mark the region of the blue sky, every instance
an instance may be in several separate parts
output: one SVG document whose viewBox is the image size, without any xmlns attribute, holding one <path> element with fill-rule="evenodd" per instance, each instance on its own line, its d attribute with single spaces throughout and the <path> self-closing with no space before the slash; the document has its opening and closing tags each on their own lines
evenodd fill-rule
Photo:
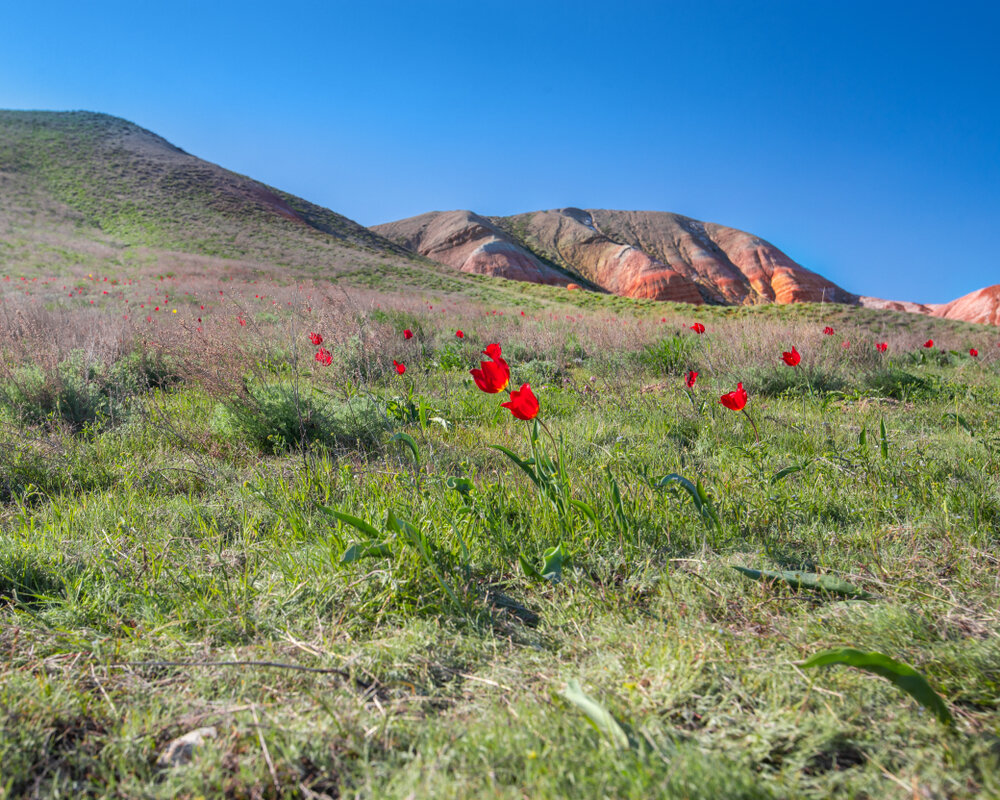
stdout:
<svg viewBox="0 0 1000 800">
<path fill-rule="evenodd" d="M 150 128 L 189 152 L 372 224 L 437 209 L 470 208 L 489 215 L 566 206 L 667 210 L 748 230 L 773 242 L 799 261 L 856 293 L 929 302 L 945 301 L 1000 280 L 1000 59 L 996 45 L 1000 6 L 984 3 L 856 2 L 545 2 L 338 2 L 286 4 L 245 2 L 8 2 L 3 10 L 4 45 L 0 50 L 0 108 L 106 111 Z"/>
</svg>

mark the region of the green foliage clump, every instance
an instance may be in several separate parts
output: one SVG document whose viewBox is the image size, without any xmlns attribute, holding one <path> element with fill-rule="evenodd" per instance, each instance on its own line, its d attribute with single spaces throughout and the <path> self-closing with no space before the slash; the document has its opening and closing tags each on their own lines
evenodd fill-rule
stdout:
<svg viewBox="0 0 1000 800">
<path fill-rule="evenodd" d="M 935 393 L 935 382 L 929 379 L 895 367 L 890 367 L 865 375 L 862 380 L 864 388 L 872 395 L 905 401 L 930 396 Z"/>
<path fill-rule="evenodd" d="M 649 368 L 659 373 L 669 375 L 677 375 L 685 373 L 689 369 L 697 369 L 697 357 L 698 343 L 694 337 L 677 335 L 662 339 L 646 347 L 639 355 L 640 362 Z"/>
<path fill-rule="evenodd" d="M 53 368 L 48 370 L 36 364 L 29 364 L 16 368 L 0 386 L 0 406 L 24 423 L 38 424 L 60 421 L 75 429 L 98 425 L 113 425 L 127 420 L 134 409 L 134 400 L 151 388 L 163 387 L 180 380 L 166 359 L 153 357 L 140 353 L 132 353 L 110 364 L 90 359 L 80 350 L 74 350 Z"/>
<path fill-rule="evenodd" d="M 562 376 L 564 371 L 556 361 L 542 358 L 537 358 L 517 365 L 516 371 L 511 377 L 518 383 L 528 383 L 534 386 L 542 385 L 556 380 Z"/>
<path fill-rule="evenodd" d="M 228 399 L 216 407 L 211 426 L 221 437 L 245 441 L 264 452 L 273 454 L 310 445 L 331 447 L 352 445 L 367 448 L 373 447 L 388 428 L 388 419 L 383 407 L 373 399 L 366 396 L 356 396 L 348 400 L 335 400 L 310 388 L 286 382 L 252 386 L 242 395 Z"/>
<path fill-rule="evenodd" d="M 745 370 L 744 385 L 748 392 L 755 395 L 774 397 L 784 395 L 820 395 L 843 391 L 851 385 L 844 375 L 836 371 L 814 367 L 753 367 Z"/>
</svg>

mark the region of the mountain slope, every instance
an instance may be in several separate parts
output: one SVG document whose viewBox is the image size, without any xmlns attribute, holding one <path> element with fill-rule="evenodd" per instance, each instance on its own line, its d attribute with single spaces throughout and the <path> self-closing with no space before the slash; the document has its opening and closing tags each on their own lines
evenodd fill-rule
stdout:
<svg viewBox="0 0 1000 800">
<path fill-rule="evenodd" d="M 434 266 L 341 215 L 188 154 L 151 132 L 119 118 L 87 112 L 36 112 L 0 111 L 0 234 L 9 248 L 20 249 L 30 260 L 54 247 L 91 256 L 98 250 L 136 247 L 234 260 L 256 268 L 289 268 L 296 273 L 332 275 L 393 264 L 404 270 L 438 273 Z"/>
<path fill-rule="evenodd" d="M 433 212 L 397 222 L 376 226 L 379 234 L 407 249 L 467 273 L 491 275 L 516 280 L 552 285 L 566 285 L 572 282 L 572 278 L 519 244 L 515 238 L 489 220 L 469 211 Z"/>
<path fill-rule="evenodd" d="M 1000 284 L 977 290 L 945 304 L 933 307 L 932 314 L 941 318 L 996 325 L 1000 325 Z"/>
<path fill-rule="evenodd" d="M 553 265 L 589 284 L 622 296 L 694 303 L 740 304 L 806 302 L 856 303 L 858 298 L 793 261 L 776 247 L 752 234 L 670 213 L 563 208 L 504 217 L 484 218 L 469 212 L 436 212 L 373 227 L 373 230 L 418 253 L 469 272 L 485 272 L 525 280 L 536 280 L 519 265 L 527 260 Z M 468 243 L 477 240 L 471 229 L 486 225 L 499 232 L 511 246 L 497 253 L 485 265 Z M 440 229 L 447 220 L 448 237 L 433 237 L 430 232 Z"/>
</svg>

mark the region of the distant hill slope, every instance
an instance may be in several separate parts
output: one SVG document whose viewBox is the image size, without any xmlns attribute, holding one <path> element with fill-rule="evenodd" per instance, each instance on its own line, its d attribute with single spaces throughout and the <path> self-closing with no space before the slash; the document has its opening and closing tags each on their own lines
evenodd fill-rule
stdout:
<svg viewBox="0 0 1000 800">
<path fill-rule="evenodd" d="M 468 211 L 436 212 L 373 227 L 374 231 L 418 253 L 465 271 L 550 283 L 576 280 L 622 296 L 695 303 L 738 304 L 809 302 L 856 303 L 857 297 L 800 265 L 770 243 L 742 231 L 665 212 L 563 209 L 487 218 Z"/>
<path fill-rule="evenodd" d="M 396 265 L 404 272 L 431 275 L 443 271 L 346 217 L 188 154 L 148 130 L 121 119 L 98 113 L 0 111 L 0 265 L 53 260 L 52 251 L 62 250 L 67 264 L 78 254 L 82 263 L 107 254 L 103 251 L 132 247 L 232 260 L 254 268 L 290 268 L 293 273 L 326 276 Z"/>
<path fill-rule="evenodd" d="M 948 303 L 933 307 L 932 314 L 947 319 L 960 320 L 968 322 L 983 323 L 994 325 L 1000 325 L 1000 283 L 970 293 Z"/>
</svg>

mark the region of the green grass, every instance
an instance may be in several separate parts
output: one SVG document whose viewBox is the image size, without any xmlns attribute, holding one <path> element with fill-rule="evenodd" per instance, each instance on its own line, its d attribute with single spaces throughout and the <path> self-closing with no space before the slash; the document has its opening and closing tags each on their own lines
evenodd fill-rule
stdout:
<svg viewBox="0 0 1000 800">
<path fill-rule="evenodd" d="M 111 397 L 128 413 L 94 415 L 82 426 L 60 417 L 50 391 L 0 396 L 0 797 L 676 797 L 680 798 L 975 797 L 1000 794 L 1000 644 L 997 605 L 1000 445 L 994 433 L 1000 389 L 997 359 L 908 357 L 905 343 L 920 331 L 899 333 L 887 363 L 858 350 L 894 316 L 833 312 L 824 307 L 771 311 L 656 307 L 655 315 L 706 320 L 707 335 L 621 334 L 648 312 L 603 323 L 608 307 L 575 324 L 507 317 L 503 328 L 472 305 L 461 320 L 411 306 L 373 310 L 364 317 L 371 338 L 336 349 L 332 368 L 315 367 L 303 327 L 291 347 L 276 338 L 284 321 L 228 349 L 231 379 L 212 378 L 197 351 L 146 342 L 148 361 L 127 353 L 83 372 L 55 364 L 18 364 L 100 403 Z M 543 494 L 492 443 L 527 457 L 529 429 L 474 387 L 466 372 L 498 330 L 517 383 L 531 379 L 547 426 L 564 447 L 565 485 Z M 943 697 L 957 721 L 952 731 L 882 678 L 840 666 L 806 672 L 796 665 L 821 650 L 844 646 L 879 651 L 915 667 Z M 871 595 L 860 601 L 747 578 L 732 566 L 836 575 Z M 188 766 L 161 767 L 157 756 L 170 739 L 206 725 L 217 729 Z M 571 680 L 615 718 L 622 736 L 600 732 L 561 693 Z M 989 341 L 991 330 L 915 319 L 952 347 Z M 717 397 L 745 378 L 760 444 L 743 416 L 720 407 Z M 719 522 L 705 521 L 683 488 L 659 480 L 672 472 L 703 484 Z M 527 576 L 520 561 L 541 567 L 544 551 L 560 544 L 567 555 L 558 582 Z M 779 364 L 774 341 L 798 340 L 811 379 Z M 171 381 L 136 380 L 158 349 L 163 346 Z M 856 351 L 814 335 L 833 315 Z M 678 377 L 689 360 L 702 372 L 690 400 Z M 563 296 L 530 286 L 521 308 Z M 376 530 L 365 535 L 330 512 L 356 516 Z M 353 544 L 385 547 L 343 564 Z M 391 359 L 406 355 L 405 377 L 391 373 Z M 418 332 L 408 344 L 398 335 L 404 324 Z M 566 494 L 593 511 L 559 502 Z"/>
</svg>

